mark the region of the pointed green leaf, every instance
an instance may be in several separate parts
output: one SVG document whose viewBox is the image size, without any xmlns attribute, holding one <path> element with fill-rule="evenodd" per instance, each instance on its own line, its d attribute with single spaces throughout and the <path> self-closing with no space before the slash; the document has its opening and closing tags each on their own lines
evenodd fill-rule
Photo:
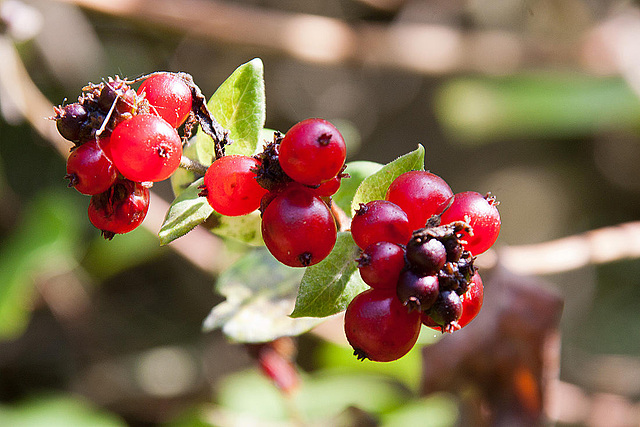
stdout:
<svg viewBox="0 0 640 427">
<path fill-rule="evenodd" d="M 265 248 L 258 248 L 250 252 L 219 276 L 216 288 L 219 293 L 226 297 L 226 301 L 219 304 L 213 309 L 202 325 L 205 332 L 221 327 L 227 337 L 239 342 L 267 342 L 283 336 L 294 336 L 304 333 L 322 321 L 321 319 L 294 319 L 288 316 L 293 307 L 299 283 L 304 270 L 285 266 L 273 258 Z"/>
<path fill-rule="evenodd" d="M 203 184 L 205 178 L 200 178 L 187 187 L 172 203 L 167 213 L 158 235 L 163 246 L 184 235 L 203 222 L 211 215 L 213 211 L 206 198 L 198 195 L 201 191 L 198 187 Z"/>
<path fill-rule="evenodd" d="M 403 173 L 413 170 L 424 170 L 424 161 L 425 151 L 423 146 L 419 144 L 417 149 L 389 163 L 363 181 L 356 192 L 351 205 L 351 212 L 354 213 L 359 207 L 360 203 L 366 203 L 373 200 L 380 200 L 385 198 L 386 192 L 393 180 Z"/>
<path fill-rule="evenodd" d="M 266 112 L 265 105 L 265 95 L 263 73 L 263 63 L 258 57 L 237 68 L 233 73 L 217 90 L 207 104 L 209 109 L 214 117 L 223 127 L 229 131 L 229 137 L 232 143 L 226 147 L 226 154 L 233 154 L 252 155 L 258 143 L 259 135 L 264 126 Z M 200 130 L 196 135 L 198 158 L 201 163 L 208 165 L 212 163 L 213 153 L 213 140 Z"/>
<path fill-rule="evenodd" d="M 340 187 L 337 193 L 332 196 L 332 199 L 345 213 L 350 214 L 351 208 L 351 202 L 353 199 L 357 189 L 365 178 L 380 170 L 384 165 L 375 162 L 367 161 L 355 161 L 347 163 L 345 172 L 349 174 L 349 178 L 342 179 Z"/>
<path fill-rule="evenodd" d="M 362 281 L 357 271 L 357 265 L 355 261 L 359 254 L 359 250 L 352 238 L 350 233 L 340 232 L 335 247 L 329 256 L 319 263 L 307 268 L 301 282 L 294 310 L 290 316 L 295 317 L 326 317 L 345 310 L 350 301 L 359 293 L 367 289 L 367 285 Z"/>
</svg>

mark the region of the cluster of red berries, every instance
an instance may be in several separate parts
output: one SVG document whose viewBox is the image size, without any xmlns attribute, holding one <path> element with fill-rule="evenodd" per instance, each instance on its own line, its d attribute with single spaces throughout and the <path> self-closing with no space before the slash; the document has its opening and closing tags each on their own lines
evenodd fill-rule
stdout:
<svg viewBox="0 0 640 427">
<path fill-rule="evenodd" d="M 55 107 L 52 119 L 56 120 L 59 133 L 75 144 L 67 161 L 67 176 L 70 185 L 83 194 L 91 196 L 88 213 L 91 223 L 100 230 L 105 238 L 131 231 L 141 224 L 147 213 L 149 202 L 149 187 L 155 182 L 166 179 L 178 168 L 182 154 L 182 140 L 176 129 L 186 121 L 192 109 L 192 89 L 175 73 L 154 73 L 145 79 L 139 87 L 137 93 L 129 86 L 129 82 L 116 77 L 102 83 L 87 85 L 76 103 Z"/>
<path fill-rule="evenodd" d="M 454 194 L 446 182 L 438 176 L 426 171 L 412 171 L 401 175 L 391 185 L 384 200 L 375 200 L 360 206 L 351 223 L 351 231 L 355 242 L 363 251 L 357 261 L 361 277 L 371 288 L 355 297 L 347 308 L 345 316 L 345 332 L 357 358 L 378 361 L 389 361 L 399 359 L 413 347 L 418 337 L 422 324 L 450 333 L 468 324 L 479 313 L 483 297 L 483 283 L 473 264 L 475 256 L 487 250 L 496 240 L 501 226 L 495 198 L 474 192 Z"/>
<path fill-rule="evenodd" d="M 263 152 L 253 157 L 237 155 L 224 156 L 214 161 L 205 174 L 202 195 L 207 197 L 209 203 L 217 213 L 229 216 L 245 215 L 257 209 L 261 211 L 261 233 L 266 246 L 273 256 L 285 265 L 296 267 L 305 267 L 318 263 L 330 253 L 336 242 L 337 228 L 330 206 L 330 197 L 338 190 L 343 173 L 346 154 L 345 142 L 338 130 L 326 120 L 313 118 L 296 123 L 284 136 L 276 133 L 274 141 L 266 146 Z"/>
</svg>

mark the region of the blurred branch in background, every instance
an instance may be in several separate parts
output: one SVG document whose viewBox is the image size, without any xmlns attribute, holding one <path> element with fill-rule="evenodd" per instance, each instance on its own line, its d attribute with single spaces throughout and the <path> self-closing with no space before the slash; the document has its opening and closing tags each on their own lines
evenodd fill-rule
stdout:
<svg viewBox="0 0 640 427">
<path fill-rule="evenodd" d="M 636 63 L 628 54 L 629 50 L 637 51 L 637 15 L 635 9 L 624 8 L 584 38 L 578 37 L 549 46 L 550 40 L 538 40 L 518 32 L 499 29 L 464 29 L 460 26 L 412 23 L 401 21 L 384 24 L 365 22 L 350 23 L 336 18 L 240 5 L 221 1 L 193 0 L 178 2 L 170 0 L 117 0 L 106 2 L 98 0 L 57 0 L 121 18 L 142 20 L 193 36 L 204 37 L 216 41 L 265 48 L 302 60 L 330 64 L 352 62 L 397 68 L 425 74 L 443 74 L 469 71 L 503 75 L 529 67 L 538 67 L 543 65 L 566 66 L 597 74 L 624 73 Z M 407 2 L 395 0 L 365 0 L 366 4 L 384 10 L 397 11 Z M 535 16 L 535 12 L 522 5 L 520 14 Z"/>
<path fill-rule="evenodd" d="M 519 34 L 500 31 L 464 31 L 450 26 L 401 23 L 396 24 L 352 23 L 328 17 L 237 5 L 228 2 L 197 0 L 178 2 L 167 0 L 122 0 L 105 2 L 98 0 L 60 0 L 92 10 L 122 18 L 142 20 L 193 36 L 204 37 L 216 41 L 265 48 L 303 60 L 331 64 L 354 62 L 375 66 L 385 66 L 429 74 L 471 71 L 509 73 L 523 66 L 525 58 L 532 56 L 534 48 L 527 45 Z"/>
</svg>

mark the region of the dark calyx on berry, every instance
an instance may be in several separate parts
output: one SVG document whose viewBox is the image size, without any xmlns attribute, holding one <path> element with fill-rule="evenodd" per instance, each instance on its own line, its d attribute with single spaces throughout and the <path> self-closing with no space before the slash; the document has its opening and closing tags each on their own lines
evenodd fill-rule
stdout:
<svg viewBox="0 0 640 427">
<path fill-rule="evenodd" d="M 270 191 L 282 186 L 293 181 L 281 168 L 279 160 L 279 146 L 284 136 L 276 130 L 273 141 L 266 145 L 265 149 L 260 153 L 255 156 L 260 162 L 260 166 L 255 169 L 256 179 L 260 186 Z"/>
<path fill-rule="evenodd" d="M 130 88 L 127 81 L 117 76 L 99 84 L 90 83 L 82 89 L 83 92 L 76 103 L 54 107 L 54 116 L 50 118 L 57 121 L 56 125 L 60 134 L 65 138 L 79 145 L 90 140 L 94 140 L 98 136 L 108 136 L 119 123 L 132 117 L 135 112 L 138 103 L 138 99 L 134 90 Z"/>
</svg>

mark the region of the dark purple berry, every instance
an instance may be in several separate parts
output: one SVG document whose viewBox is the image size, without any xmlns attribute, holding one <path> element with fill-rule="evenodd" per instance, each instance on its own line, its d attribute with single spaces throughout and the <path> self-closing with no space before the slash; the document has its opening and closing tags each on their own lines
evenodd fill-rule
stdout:
<svg viewBox="0 0 640 427">
<path fill-rule="evenodd" d="M 410 270 L 401 273 L 396 289 L 397 295 L 401 302 L 412 311 L 415 310 L 425 311 L 431 308 L 438 296 L 439 290 L 438 278 L 435 276 L 420 276 Z"/>
<path fill-rule="evenodd" d="M 443 267 L 447 259 L 447 253 L 444 245 L 438 240 L 434 238 L 426 240 L 419 238 L 410 240 L 407 246 L 406 255 L 412 269 L 423 275 L 434 275 Z"/>
<path fill-rule="evenodd" d="M 457 321 L 462 314 L 463 307 L 461 298 L 455 291 L 442 291 L 438 296 L 429 314 L 430 316 L 437 324 L 442 326 L 444 332 L 452 332 L 460 328 L 460 327 Z"/>
<path fill-rule="evenodd" d="M 74 103 L 61 107 L 56 107 L 55 110 L 56 115 L 52 118 L 56 120 L 57 129 L 61 136 L 68 140 L 75 142 L 79 142 L 83 134 L 82 130 L 88 118 L 88 112 L 80 103 Z"/>
</svg>

